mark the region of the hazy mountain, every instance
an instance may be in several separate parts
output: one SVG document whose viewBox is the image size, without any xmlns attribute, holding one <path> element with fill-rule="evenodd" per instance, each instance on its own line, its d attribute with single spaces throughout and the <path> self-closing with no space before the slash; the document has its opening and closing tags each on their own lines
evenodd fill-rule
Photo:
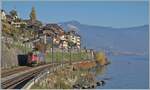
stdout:
<svg viewBox="0 0 150 90">
<path fill-rule="evenodd" d="M 77 32 L 82 36 L 82 40 L 83 44 L 81 45 L 89 47 L 90 48 L 98 50 L 102 49 L 124 51 L 139 52 L 143 52 L 148 53 L 148 42 L 149 38 L 148 36 L 149 26 L 147 25 L 140 26 L 128 28 L 116 28 L 108 27 L 98 26 L 82 24 L 76 21 L 70 21 L 66 22 L 59 23 L 67 32 L 67 27 L 70 25 L 74 26 L 78 28 Z"/>
</svg>

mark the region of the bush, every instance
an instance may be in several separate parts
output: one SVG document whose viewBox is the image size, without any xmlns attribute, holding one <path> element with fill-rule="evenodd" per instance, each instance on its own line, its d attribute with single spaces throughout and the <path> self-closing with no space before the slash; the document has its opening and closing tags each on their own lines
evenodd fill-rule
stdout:
<svg viewBox="0 0 150 90">
<path fill-rule="evenodd" d="M 95 58 L 98 63 L 98 64 L 103 65 L 107 64 L 107 58 L 104 52 L 97 52 L 95 56 Z"/>
</svg>

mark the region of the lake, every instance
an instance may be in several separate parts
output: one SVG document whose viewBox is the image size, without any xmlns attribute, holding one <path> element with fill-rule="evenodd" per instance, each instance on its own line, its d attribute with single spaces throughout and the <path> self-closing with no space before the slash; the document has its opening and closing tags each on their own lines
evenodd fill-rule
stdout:
<svg viewBox="0 0 150 90">
<path fill-rule="evenodd" d="M 149 88 L 149 60 L 147 55 L 147 57 L 145 56 L 108 56 L 108 57 L 111 62 L 112 63 L 107 66 L 102 69 L 104 70 L 100 70 L 98 74 L 97 72 L 96 78 L 97 80 L 101 80 L 105 79 L 106 83 L 103 87 L 97 87 L 98 90 L 99 88 L 106 89 L 145 89 Z"/>
</svg>

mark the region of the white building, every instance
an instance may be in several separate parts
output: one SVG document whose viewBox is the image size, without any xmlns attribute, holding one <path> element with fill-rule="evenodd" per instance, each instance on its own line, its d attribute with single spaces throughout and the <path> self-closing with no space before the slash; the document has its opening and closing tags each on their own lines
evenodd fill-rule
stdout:
<svg viewBox="0 0 150 90">
<path fill-rule="evenodd" d="M 60 36 L 60 40 L 66 40 L 66 36 L 64 34 Z"/>
<path fill-rule="evenodd" d="M 27 23 L 22 21 L 18 22 L 13 22 L 13 20 L 11 24 L 15 26 L 13 27 L 20 28 L 22 24 L 27 25 Z"/>
<path fill-rule="evenodd" d="M 68 41 L 71 42 L 73 42 L 76 46 L 75 47 L 79 49 L 80 49 L 81 44 L 81 40 L 79 39 L 81 39 L 80 35 L 79 35 L 74 31 L 70 31 L 69 33 L 68 31 L 67 38 L 68 36 Z"/>
</svg>

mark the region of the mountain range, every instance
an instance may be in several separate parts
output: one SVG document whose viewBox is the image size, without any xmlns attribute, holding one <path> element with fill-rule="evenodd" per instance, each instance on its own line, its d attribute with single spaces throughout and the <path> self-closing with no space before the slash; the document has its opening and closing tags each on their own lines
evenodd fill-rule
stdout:
<svg viewBox="0 0 150 90">
<path fill-rule="evenodd" d="M 69 27 L 75 28 L 76 32 L 78 32 L 80 36 L 81 34 L 82 47 L 85 47 L 97 50 L 117 51 L 130 52 L 141 52 L 147 54 L 148 54 L 149 44 L 149 25 L 145 25 L 133 27 L 127 28 L 118 28 L 108 27 L 92 25 L 81 24 L 80 22 L 73 20 L 72 21 L 64 22 L 59 23 L 64 30 L 67 31 Z"/>
</svg>

